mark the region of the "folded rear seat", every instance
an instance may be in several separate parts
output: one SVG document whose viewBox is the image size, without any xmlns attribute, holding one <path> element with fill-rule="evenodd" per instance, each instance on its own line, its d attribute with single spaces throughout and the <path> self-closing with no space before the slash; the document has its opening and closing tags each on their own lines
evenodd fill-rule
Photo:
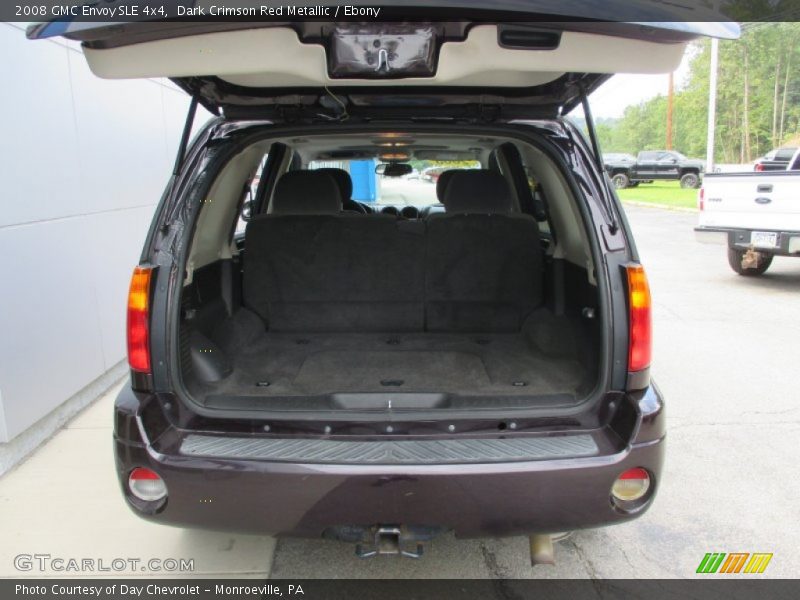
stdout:
<svg viewBox="0 0 800 600">
<path fill-rule="evenodd" d="M 246 306 L 258 314 L 272 331 L 296 331 L 313 332 L 422 331 L 424 324 L 424 222 L 398 221 L 389 215 L 375 215 L 371 218 L 341 213 L 341 197 L 335 181 L 329 174 L 312 171 L 294 171 L 284 175 L 277 184 L 272 203 L 273 212 L 253 219 L 247 224 L 244 263 L 243 299 Z"/>
<path fill-rule="evenodd" d="M 432 331 L 485 332 L 514 332 L 520 330 L 525 319 L 543 300 L 543 258 L 537 222 L 530 216 L 512 212 L 512 194 L 506 181 L 500 174 L 487 170 L 462 170 L 450 174 L 442 200 L 447 212 L 428 216 L 427 222 L 426 245 L 426 280 L 425 285 L 426 329 Z"/>
</svg>

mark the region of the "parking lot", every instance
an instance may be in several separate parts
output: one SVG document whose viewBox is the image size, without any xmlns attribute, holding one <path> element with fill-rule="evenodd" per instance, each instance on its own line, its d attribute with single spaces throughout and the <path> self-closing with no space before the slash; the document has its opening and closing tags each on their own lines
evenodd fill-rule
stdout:
<svg viewBox="0 0 800 600">
<path fill-rule="evenodd" d="M 422 559 L 356 559 L 351 546 L 334 542 L 270 538 L 184 531 L 146 524 L 128 513 L 118 492 L 111 454 L 110 394 L 74 421 L 24 463 L 0 479 L 0 526 L 5 538 L 0 553 L 0 577 L 25 575 L 13 569 L 13 556 L 21 552 L 48 552 L 60 556 L 194 557 L 196 576 L 263 576 L 269 574 L 277 578 L 392 577 L 400 578 L 549 577 L 649 578 L 691 576 L 706 552 L 769 552 L 775 554 L 764 576 L 791 577 L 798 573 L 797 540 L 800 535 L 800 480 L 796 477 L 800 412 L 797 374 L 800 363 L 800 260 L 778 258 L 763 278 L 746 279 L 733 274 L 726 262 L 724 246 L 701 246 L 692 237 L 696 214 L 628 205 L 629 219 L 650 278 L 654 302 L 655 354 L 653 373 L 667 400 L 669 423 L 667 464 L 661 490 L 652 509 L 639 521 L 606 529 L 578 532 L 556 547 L 556 566 L 529 567 L 527 538 L 458 540 L 449 535 L 433 541 Z M 126 571 L 119 575 L 145 575 Z"/>
</svg>

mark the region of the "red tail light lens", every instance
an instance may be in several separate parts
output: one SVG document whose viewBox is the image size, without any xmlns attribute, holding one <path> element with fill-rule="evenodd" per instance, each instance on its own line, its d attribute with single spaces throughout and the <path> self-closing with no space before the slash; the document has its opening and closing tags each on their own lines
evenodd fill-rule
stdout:
<svg viewBox="0 0 800 600">
<path fill-rule="evenodd" d="M 629 325 L 630 329 L 628 371 L 633 372 L 640 371 L 649 367 L 651 362 L 652 344 L 651 299 L 647 278 L 644 269 L 641 265 L 629 265 L 627 269 L 629 300 Z"/>
<path fill-rule="evenodd" d="M 704 211 L 704 187 L 701 187 L 698 193 L 698 207 L 700 211 Z"/>
<path fill-rule="evenodd" d="M 755 165 L 755 171 L 759 172 L 763 172 L 764 170 L 764 165 L 760 163 Z"/>
<path fill-rule="evenodd" d="M 149 303 L 152 268 L 136 267 L 131 280 L 128 300 L 127 317 L 127 337 L 128 359 L 131 369 L 144 373 L 150 373 L 151 367 L 149 344 Z"/>
</svg>

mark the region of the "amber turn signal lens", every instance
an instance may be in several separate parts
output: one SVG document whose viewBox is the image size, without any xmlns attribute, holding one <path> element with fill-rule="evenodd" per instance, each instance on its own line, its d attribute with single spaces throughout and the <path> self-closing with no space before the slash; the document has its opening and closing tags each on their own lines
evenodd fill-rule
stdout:
<svg viewBox="0 0 800 600">
<path fill-rule="evenodd" d="M 145 267 L 136 267 L 132 276 L 128 298 L 127 319 L 127 344 L 129 365 L 133 370 L 144 373 L 150 373 L 151 369 L 149 342 L 149 309 L 150 285 L 152 269 Z"/>
<path fill-rule="evenodd" d="M 651 298 L 647 278 L 643 267 L 639 264 L 627 266 L 629 302 L 629 350 L 628 371 L 633 372 L 640 371 L 649 367 L 651 362 L 652 346 Z"/>
</svg>

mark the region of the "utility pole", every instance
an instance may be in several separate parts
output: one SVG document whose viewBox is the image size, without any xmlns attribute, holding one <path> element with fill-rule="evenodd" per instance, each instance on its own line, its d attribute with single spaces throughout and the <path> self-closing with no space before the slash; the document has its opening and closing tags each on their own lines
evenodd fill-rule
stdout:
<svg viewBox="0 0 800 600">
<path fill-rule="evenodd" d="M 666 150 L 672 150 L 673 148 L 672 141 L 673 143 L 673 116 L 674 94 L 674 75 L 671 71 L 669 75 L 666 124 L 666 137 L 665 146 Z"/>
<path fill-rule="evenodd" d="M 709 79 L 708 117 L 707 134 L 707 139 L 706 172 L 714 172 L 715 140 L 716 103 L 717 91 L 718 63 L 718 48 L 719 42 L 717 38 L 712 38 L 711 43 L 710 72 Z M 719 0 L 714 1 L 714 10 L 719 11 Z"/>
</svg>

